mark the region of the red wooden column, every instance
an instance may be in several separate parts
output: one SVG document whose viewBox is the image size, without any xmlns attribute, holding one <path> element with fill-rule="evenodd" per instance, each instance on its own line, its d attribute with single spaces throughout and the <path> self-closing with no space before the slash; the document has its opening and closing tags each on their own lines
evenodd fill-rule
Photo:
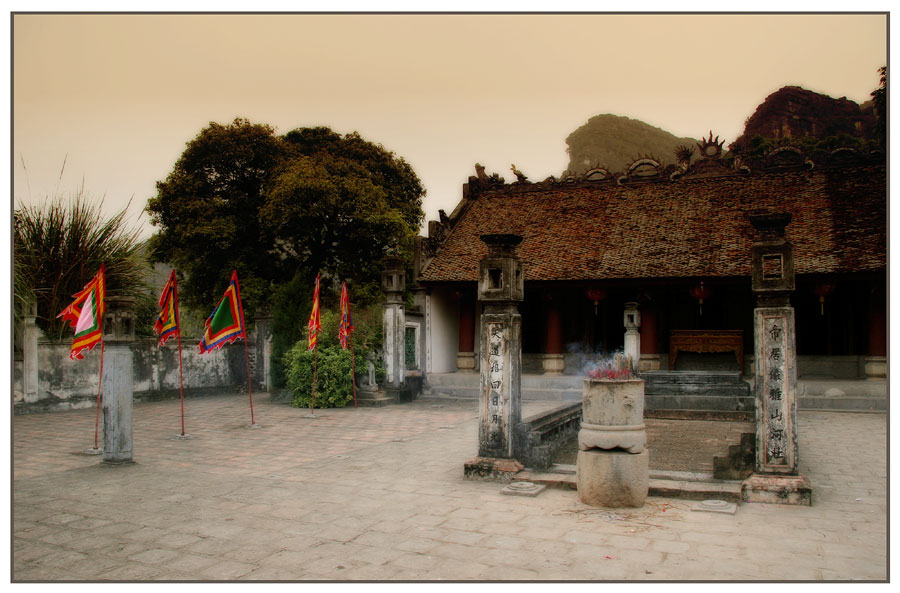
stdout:
<svg viewBox="0 0 900 593">
<path fill-rule="evenodd" d="M 869 306 L 868 353 L 865 359 L 865 366 L 866 378 L 872 380 L 886 380 L 886 324 L 886 298 L 883 286 L 876 286 L 870 291 Z"/>
<path fill-rule="evenodd" d="M 467 290 L 462 290 L 457 293 L 459 300 L 459 335 L 457 361 L 457 368 L 461 371 L 474 371 L 476 367 L 476 361 L 474 349 L 475 339 L 475 315 L 476 303 L 474 294 Z"/>
<path fill-rule="evenodd" d="M 542 356 L 542 367 L 545 374 L 561 374 L 565 367 L 565 363 L 563 351 L 562 326 L 562 319 L 558 295 L 547 291 L 542 297 L 545 304 L 545 329 L 544 352 Z"/>
<path fill-rule="evenodd" d="M 641 317 L 640 336 L 640 349 L 641 357 L 639 371 L 660 370 L 660 355 L 658 352 L 658 313 L 655 306 L 645 305 L 640 308 Z"/>
</svg>

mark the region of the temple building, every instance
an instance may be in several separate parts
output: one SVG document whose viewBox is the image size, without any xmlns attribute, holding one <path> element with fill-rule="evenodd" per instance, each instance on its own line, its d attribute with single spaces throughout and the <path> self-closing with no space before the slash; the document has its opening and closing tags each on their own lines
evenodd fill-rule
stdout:
<svg viewBox="0 0 900 593">
<path fill-rule="evenodd" d="M 883 154 L 864 155 L 845 148 L 811 159 L 794 148 L 782 148 L 757 161 L 723 156 L 722 144 L 711 136 L 699 144 L 699 159 L 685 149 L 678 164 L 664 167 L 650 157 L 637 160 L 622 174 L 596 168 L 581 176 L 532 182 L 514 168 L 517 181 L 509 183 L 477 166 L 453 212 L 429 223 L 428 236 L 417 239 L 413 279 L 417 303 L 425 318 L 423 371 L 428 375 L 477 370 L 479 362 L 477 326 L 482 304 L 475 299 L 479 261 L 488 253 L 480 235 L 509 232 L 524 237 L 517 250 L 524 270 L 524 300 L 521 304 L 523 369 L 527 374 L 581 375 L 586 358 L 625 349 L 628 320 L 639 334 L 635 365 L 640 370 L 729 369 L 752 375 L 754 301 L 751 292 L 751 245 L 757 234 L 749 219 L 750 214 L 780 212 L 792 215 L 785 236 L 793 246 L 796 287 L 790 299 L 795 310 L 799 379 L 884 379 L 886 372 L 886 162 Z"/>
</svg>

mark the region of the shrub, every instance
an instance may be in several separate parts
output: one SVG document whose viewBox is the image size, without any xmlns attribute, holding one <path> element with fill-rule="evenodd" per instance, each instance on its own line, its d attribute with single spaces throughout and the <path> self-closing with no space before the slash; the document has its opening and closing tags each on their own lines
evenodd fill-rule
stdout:
<svg viewBox="0 0 900 593">
<path fill-rule="evenodd" d="M 318 356 L 315 407 L 321 408 L 332 407 L 344 407 L 353 400 L 353 389 L 350 378 L 351 370 L 351 359 L 349 350 L 345 351 L 339 346 L 319 347 Z M 312 396 L 312 383 L 315 352 L 309 350 L 305 340 L 299 342 L 286 354 L 287 386 L 293 397 L 292 404 L 295 407 L 310 407 Z"/>
<path fill-rule="evenodd" d="M 342 349 L 338 337 L 340 318 L 339 312 L 321 311 L 320 317 L 322 328 L 318 340 L 318 351 L 315 406 L 320 408 L 329 407 L 344 407 L 353 401 L 353 387 L 350 379 L 351 371 L 351 351 Z M 293 346 L 283 357 L 286 385 L 293 398 L 292 405 L 296 407 L 309 407 L 312 399 L 312 382 L 316 352 L 308 350 L 308 341 L 305 336 Z M 366 360 L 370 352 L 378 353 L 381 343 L 380 307 L 372 306 L 353 314 L 355 329 L 353 334 L 356 376 L 366 373 Z M 380 358 L 375 355 L 376 380 L 382 381 L 385 373 Z"/>
</svg>

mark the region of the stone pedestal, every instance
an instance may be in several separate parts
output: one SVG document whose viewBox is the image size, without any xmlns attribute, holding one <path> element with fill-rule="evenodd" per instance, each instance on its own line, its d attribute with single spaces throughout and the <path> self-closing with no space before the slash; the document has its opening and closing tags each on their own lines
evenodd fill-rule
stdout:
<svg viewBox="0 0 900 593">
<path fill-rule="evenodd" d="M 637 369 L 639 372 L 656 371 L 660 370 L 662 357 L 660 354 L 646 354 L 642 353 Z"/>
<path fill-rule="evenodd" d="M 800 475 L 790 476 L 772 476 L 755 474 L 742 483 L 742 499 L 753 503 L 789 504 L 811 506 L 812 489 L 810 483 L 805 477 Z"/>
<path fill-rule="evenodd" d="M 477 457 L 464 464 L 464 475 L 465 479 L 472 479 L 505 482 L 510 482 L 515 474 L 524 469 L 523 465 L 515 459 L 511 459 L 491 457 Z"/>
<path fill-rule="evenodd" d="M 106 308 L 103 320 L 104 361 L 102 379 L 103 451 L 102 461 L 112 464 L 133 462 L 132 417 L 133 391 L 133 355 L 130 347 L 134 339 L 134 299 L 122 297 L 106 297 Z"/>
<path fill-rule="evenodd" d="M 476 363 L 475 352 L 457 352 L 457 369 L 462 372 L 474 372 L 476 368 Z"/>
<path fill-rule="evenodd" d="M 886 356 L 867 356 L 865 359 L 865 369 L 866 379 L 869 380 L 886 381 L 887 365 L 887 360 Z"/>
<path fill-rule="evenodd" d="M 646 432 L 643 420 L 644 400 L 644 381 L 637 379 L 605 380 L 585 379 L 583 389 L 583 421 L 578 435 L 577 480 L 579 499 L 586 504 L 609 507 L 639 507 L 643 505 L 649 490 L 649 453 L 646 448 Z"/>
<path fill-rule="evenodd" d="M 577 458 L 577 490 L 579 500 L 587 505 L 606 507 L 642 507 L 649 492 L 649 451 L 645 449 L 641 453 L 634 454 L 619 450 L 607 451 L 593 449 L 579 451 Z"/>
<path fill-rule="evenodd" d="M 544 374 L 551 375 L 558 375 L 562 374 L 565 368 L 565 354 L 543 354 L 541 357 L 542 367 Z"/>
</svg>

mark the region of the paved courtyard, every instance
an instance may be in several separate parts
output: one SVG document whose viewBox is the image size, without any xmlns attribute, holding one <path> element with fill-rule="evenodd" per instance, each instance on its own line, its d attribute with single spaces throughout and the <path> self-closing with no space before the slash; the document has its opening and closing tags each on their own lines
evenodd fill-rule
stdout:
<svg viewBox="0 0 900 593">
<path fill-rule="evenodd" d="M 734 515 L 692 511 L 693 501 L 650 497 L 642 509 L 599 509 L 580 504 L 574 491 L 547 490 L 535 498 L 502 495 L 501 484 L 463 480 L 463 463 L 477 454 L 476 403 L 421 400 L 401 406 L 317 411 L 318 419 L 258 393 L 254 399 L 257 429 L 251 429 L 247 395 L 225 395 L 185 401 L 187 439 L 180 439 L 179 401 L 142 403 L 134 405 L 134 465 L 108 466 L 81 452 L 93 445 L 94 409 L 13 417 L 13 581 L 100 580 L 784 580 L 882 580 L 887 579 L 886 414 L 800 412 L 800 468 L 813 484 L 813 507 L 742 504 Z"/>
</svg>

